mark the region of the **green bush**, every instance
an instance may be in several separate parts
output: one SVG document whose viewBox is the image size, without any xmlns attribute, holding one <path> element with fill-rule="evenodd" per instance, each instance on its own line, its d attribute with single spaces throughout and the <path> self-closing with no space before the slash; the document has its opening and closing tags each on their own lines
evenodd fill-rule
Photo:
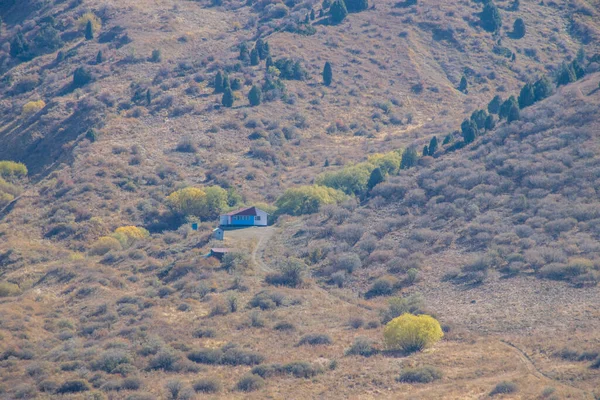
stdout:
<svg viewBox="0 0 600 400">
<path fill-rule="evenodd" d="M 490 392 L 490 396 L 493 396 L 497 394 L 508 394 L 517 392 L 518 388 L 516 384 L 512 382 L 511 382 L 504 381 L 497 384 L 494 389 Z"/>
<path fill-rule="evenodd" d="M 333 342 L 330 336 L 325 334 L 307 334 L 300 339 L 298 345 L 309 345 L 313 346 L 320 345 L 328 345 L 333 343 Z"/>
<path fill-rule="evenodd" d="M 239 380 L 236 386 L 237 390 L 247 392 L 255 391 L 260 389 L 264 387 L 265 383 L 264 379 L 259 376 L 252 374 L 246 374 Z"/>
<path fill-rule="evenodd" d="M 265 279 L 266 282 L 272 285 L 294 287 L 298 287 L 302 285 L 303 281 L 303 276 L 307 268 L 306 264 L 302 260 L 294 258 L 288 258 L 279 265 L 280 272 L 268 274 Z"/>
<path fill-rule="evenodd" d="M 223 256 L 221 264 L 224 269 L 229 273 L 239 272 L 247 269 L 250 263 L 250 257 L 247 253 L 239 252 L 229 252 Z"/>
<path fill-rule="evenodd" d="M 398 382 L 409 383 L 429 383 L 442 377 L 442 373 L 439 369 L 429 366 L 424 367 L 403 369 L 397 379 Z"/>
<path fill-rule="evenodd" d="M 0 282 L 0 298 L 3 297 L 11 297 L 16 296 L 21 294 L 22 292 L 18 285 L 12 283 L 6 282 Z"/>
<path fill-rule="evenodd" d="M 205 393 L 219 393 L 222 389 L 222 385 L 217 379 L 213 378 L 205 378 L 197 381 L 193 383 L 193 388 L 196 392 Z"/>
<path fill-rule="evenodd" d="M 0 176 L 7 179 L 16 177 L 17 178 L 21 178 L 27 176 L 28 172 L 27 168 L 24 164 L 11 161 L 0 161 Z"/>
<path fill-rule="evenodd" d="M 342 202 L 347 197 L 341 192 L 332 188 L 317 185 L 311 186 L 303 186 L 287 189 L 282 196 L 277 199 L 276 204 L 279 213 L 283 214 L 296 215 L 310 214 L 318 212 L 321 206 L 329 204 L 336 204 Z"/>
<path fill-rule="evenodd" d="M 361 337 L 356 338 L 354 342 L 350 348 L 346 350 L 345 355 L 359 355 L 365 357 L 369 357 L 378 353 L 378 350 L 373 347 L 372 341 L 367 338 Z"/>
<path fill-rule="evenodd" d="M 75 393 L 82 392 L 90 390 L 90 386 L 86 381 L 82 380 L 70 380 L 65 382 L 57 389 L 57 393 L 62 394 Z"/>
<path fill-rule="evenodd" d="M 252 369 L 251 373 L 259 376 L 263 378 L 286 375 L 291 375 L 297 378 L 311 378 L 324 372 L 322 368 L 318 366 L 314 366 L 309 363 L 297 361 L 283 365 L 279 364 L 265 364 L 257 366 Z"/>
</svg>

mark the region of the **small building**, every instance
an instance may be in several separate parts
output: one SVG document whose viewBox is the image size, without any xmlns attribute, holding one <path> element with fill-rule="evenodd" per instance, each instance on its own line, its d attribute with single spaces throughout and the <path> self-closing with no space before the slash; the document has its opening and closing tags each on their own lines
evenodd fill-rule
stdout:
<svg viewBox="0 0 600 400">
<path fill-rule="evenodd" d="M 222 228 L 218 227 L 213 230 L 213 238 L 217 240 L 224 240 L 224 231 Z"/>
<path fill-rule="evenodd" d="M 231 249 L 227 248 L 211 248 L 210 251 L 209 256 L 211 256 L 216 258 L 220 260 L 224 257 L 224 255 L 232 251 Z"/>
<path fill-rule="evenodd" d="M 267 226 L 267 222 L 268 213 L 253 206 L 234 211 L 220 216 L 220 226 L 224 227 L 247 226 Z"/>
</svg>

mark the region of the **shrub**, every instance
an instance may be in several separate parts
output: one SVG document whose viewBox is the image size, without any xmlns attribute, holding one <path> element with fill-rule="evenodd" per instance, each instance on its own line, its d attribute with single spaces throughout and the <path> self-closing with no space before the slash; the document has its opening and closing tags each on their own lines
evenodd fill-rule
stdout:
<svg viewBox="0 0 600 400">
<path fill-rule="evenodd" d="M 497 384 L 494 389 L 490 392 L 490 396 L 493 396 L 497 394 L 506 394 L 515 393 L 518 389 L 517 385 L 515 383 L 511 382 L 504 381 Z"/>
<path fill-rule="evenodd" d="M 374 348 L 372 341 L 367 338 L 361 337 L 356 338 L 354 342 L 350 348 L 346 350 L 345 355 L 359 355 L 365 357 L 369 357 L 373 355 L 378 353 L 377 349 Z"/>
<path fill-rule="evenodd" d="M 229 273 L 239 272 L 247 269 L 250 263 L 250 257 L 247 253 L 241 252 L 229 252 L 223 256 L 221 264 L 224 269 Z"/>
<path fill-rule="evenodd" d="M 311 365 L 310 363 L 297 361 L 283 365 L 279 364 L 265 364 L 257 366 L 252 369 L 251 373 L 259 376 L 263 378 L 266 378 L 274 376 L 291 375 L 297 378 L 310 378 L 324 372 L 321 367 Z"/>
<path fill-rule="evenodd" d="M 91 12 L 87 12 L 77 19 L 77 25 L 80 31 L 85 30 L 89 22 L 91 22 L 92 26 L 94 32 L 98 32 L 101 29 L 102 25 L 100 18 L 95 15 L 95 14 Z"/>
<path fill-rule="evenodd" d="M 205 393 L 216 393 L 221 391 L 222 387 L 221 383 L 217 379 L 213 378 L 205 378 L 197 381 L 193 383 L 193 388 L 196 392 Z"/>
<path fill-rule="evenodd" d="M 252 298 L 248 304 L 249 308 L 255 308 L 257 307 L 263 310 L 267 310 L 276 308 L 283 305 L 286 296 L 278 292 L 261 291 Z"/>
<path fill-rule="evenodd" d="M 202 189 L 191 187 L 184 188 L 170 194 L 167 198 L 167 203 L 175 213 L 185 216 L 195 216 L 204 219 L 211 219 L 217 217 L 224 208 L 227 207 L 227 191 L 217 186 L 213 186 Z"/>
<path fill-rule="evenodd" d="M 0 176 L 5 179 L 25 177 L 28 173 L 27 167 L 24 164 L 11 161 L 0 161 Z"/>
<path fill-rule="evenodd" d="M 388 296 L 392 294 L 395 288 L 395 282 L 392 278 L 388 277 L 384 277 L 376 280 L 372 285 L 370 289 L 365 293 L 365 298 L 369 299 L 374 297 L 381 296 Z"/>
<path fill-rule="evenodd" d="M 43 100 L 40 100 L 36 101 L 31 101 L 25 104 L 22 108 L 22 115 L 27 116 L 34 114 L 38 112 L 43 109 L 46 105 L 46 104 Z"/>
<path fill-rule="evenodd" d="M 233 347 L 234 348 L 212 349 L 203 349 L 192 352 L 188 354 L 188 359 L 199 364 L 220 365 L 231 365 L 235 366 L 242 365 L 254 365 L 259 364 L 264 361 L 264 357 L 257 353 L 240 349 Z"/>
<path fill-rule="evenodd" d="M 90 387 L 86 381 L 82 380 L 70 380 L 65 382 L 57 389 L 57 393 L 62 394 L 82 392 L 90 390 Z"/>
<path fill-rule="evenodd" d="M 171 351 L 164 350 L 157 353 L 149 362 L 148 369 L 152 370 L 156 370 L 173 371 L 176 369 L 176 364 L 179 359 L 178 355 Z"/>
<path fill-rule="evenodd" d="M 131 360 L 128 354 L 124 351 L 114 349 L 116 350 L 110 350 L 106 352 L 99 356 L 96 360 L 92 362 L 91 367 L 95 370 L 101 370 L 108 373 L 113 373 L 113 371 L 123 364 L 130 364 Z"/>
<path fill-rule="evenodd" d="M 282 196 L 277 199 L 276 204 L 279 213 L 294 215 L 312 214 L 318 212 L 321 206 L 329 204 L 336 204 L 341 202 L 347 198 L 343 193 L 335 189 L 329 187 L 315 185 L 311 186 L 303 186 L 287 189 Z"/>
<path fill-rule="evenodd" d="M 279 265 L 280 271 L 281 272 L 268 274 L 265 279 L 266 282 L 272 285 L 278 285 L 292 287 L 299 287 L 303 282 L 303 275 L 307 268 L 305 263 L 301 260 L 296 258 L 288 258 Z"/>
<path fill-rule="evenodd" d="M 73 76 L 73 85 L 76 87 L 81 87 L 87 84 L 92 81 L 92 76 L 90 72 L 84 67 L 79 67 L 74 71 Z"/>
<path fill-rule="evenodd" d="M 388 309 L 382 312 L 382 322 L 387 323 L 393 319 L 402 315 L 406 313 L 415 314 L 423 314 L 423 310 L 424 306 L 422 297 L 418 294 L 414 294 L 404 298 L 398 297 L 391 298 L 388 303 Z"/>
<path fill-rule="evenodd" d="M 115 237 L 105 236 L 100 238 L 95 242 L 92 245 L 89 251 L 89 255 L 97 255 L 102 256 L 111 251 L 118 251 L 122 250 L 121 243 Z"/>
<path fill-rule="evenodd" d="M 328 345 L 333 343 L 333 342 L 330 336 L 325 334 L 308 334 L 303 336 L 298 343 L 298 345 L 309 345 L 313 346 L 318 345 Z"/>
<path fill-rule="evenodd" d="M 349 326 L 354 329 L 358 329 L 362 327 L 365 323 L 364 319 L 360 317 L 354 317 L 350 319 L 348 323 Z"/>
<path fill-rule="evenodd" d="M 403 369 L 397 379 L 398 382 L 409 383 L 429 383 L 442 377 L 442 373 L 439 369 L 429 366 L 423 366 L 425 367 Z"/>
<path fill-rule="evenodd" d="M 282 321 L 280 322 L 279 322 L 272 328 L 279 331 L 294 331 L 296 330 L 295 326 L 291 323 L 286 321 Z"/>
<path fill-rule="evenodd" d="M 239 380 L 236 386 L 237 390 L 247 392 L 255 391 L 260 389 L 264 387 L 265 383 L 264 379 L 259 376 L 252 374 L 246 374 Z"/>
<path fill-rule="evenodd" d="M 16 296 L 21 294 L 22 292 L 18 285 L 8 282 L 0 282 L 0 298 L 5 297 L 11 297 Z"/>
<path fill-rule="evenodd" d="M 389 350 L 402 350 L 407 353 L 419 351 L 434 344 L 443 337 L 443 332 L 438 321 L 432 317 L 427 315 L 422 315 L 416 316 L 408 313 L 395 318 L 388 323 L 384 329 L 384 338 L 386 346 Z"/>
</svg>

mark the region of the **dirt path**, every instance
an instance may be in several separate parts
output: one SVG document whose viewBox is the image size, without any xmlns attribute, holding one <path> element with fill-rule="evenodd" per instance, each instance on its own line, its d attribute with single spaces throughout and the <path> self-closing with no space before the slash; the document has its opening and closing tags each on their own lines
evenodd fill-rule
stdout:
<svg viewBox="0 0 600 400">
<path fill-rule="evenodd" d="M 518 356 L 521 361 L 532 375 L 541 380 L 548 380 L 555 384 L 568 387 L 571 389 L 577 389 L 583 397 L 581 398 L 593 398 L 591 394 L 580 388 L 570 384 L 553 378 L 549 376 L 544 373 L 539 369 L 537 367 L 526 353 L 518 347 L 512 343 L 504 340 L 499 340 L 503 345 L 511 350 L 514 354 Z"/>
<path fill-rule="evenodd" d="M 274 271 L 263 261 L 266 246 L 277 230 L 275 227 L 248 227 L 248 228 L 229 230 L 225 232 L 225 239 L 237 242 L 257 240 L 257 242 L 252 251 L 251 256 L 252 260 L 258 269 L 263 272 L 269 273 Z"/>
</svg>

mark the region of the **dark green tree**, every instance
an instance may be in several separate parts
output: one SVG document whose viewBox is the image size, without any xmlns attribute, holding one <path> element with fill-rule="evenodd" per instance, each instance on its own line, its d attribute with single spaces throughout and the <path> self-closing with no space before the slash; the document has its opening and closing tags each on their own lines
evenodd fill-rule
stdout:
<svg viewBox="0 0 600 400">
<path fill-rule="evenodd" d="M 324 167 L 329 167 L 330 165 L 329 159 L 327 157 L 324 164 Z"/>
<path fill-rule="evenodd" d="M 73 76 L 73 83 L 75 87 L 81 87 L 87 84 L 92 81 L 92 76 L 90 72 L 85 68 L 83 67 L 79 67 L 74 71 Z"/>
<path fill-rule="evenodd" d="M 512 104 L 507 117 L 507 122 L 510 123 L 512 122 L 520 119 L 520 114 L 519 107 L 514 104 Z"/>
<path fill-rule="evenodd" d="M 488 115 L 486 111 L 484 110 L 478 110 L 474 112 L 473 112 L 470 118 L 477 126 L 478 130 L 479 130 L 483 129 L 485 125 L 485 121 Z"/>
<path fill-rule="evenodd" d="M 248 45 L 246 42 L 242 42 L 239 46 L 239 54 L 238 59 L 244 62 L 248 62 L 249 60 L 249 52 Z"/>
<path fill-rule="evenodd" d="M 101 49 L 97 54 L 96 59 L 96 64 L 101 64 L 104 60 L 103 53 Z"/>
<path fill-rule="evenodd" d="M 514 106 L 518 108 L 518 104 L 517 99 L 513 96 L 510 97 L 510 98 L 503 102 L 500 108 L 499 113 L 499 119 L 503 119 L 507 118 L 512 107 Z"/>
<path fill-rule="evenodd" d="M 147 89 L 146 94 L 146 102 L 148 106 L 151 105 L 152 101 L 152 94 L 151 89 Z"/>
<path fill-rule="evenodd" d="M 518 100 L 519 106 L 522 109 L 534 104 L 535 100 L 534 87 L 535 86 L 527 82 L 522 88 L 520 92 Z"/>
<path fill-rule="evenodd" d="M 443 146 L 447 145 L 453 142 L 454 140 L 454 134 L 450 134 L 446 135 L 442 143 Z M 458 134 L 458 131 L 455 132 Z"/>
<path fill-rule="evenodd" d="M 86 40 L 90 40 L 94 39 L 94 29 L 91 20 L 88 20 L 88 21 L 85 28 L 85 38 Z"/>
<path fill-rule="evenodd" d="M 465 119 L 461 125 L 462 137 L 463 135 L 464 142 L 468 144 L 474 141 L 478 134 L 478 130 L 477 125 L 474 121 L 469 119 Z"/>
<path fill-rule="evenodd" d="M 575 74 L 575 76 L 577 80 L 583 78 L 581 77 L 585 76 L 585 71 L 581 66 L 578 60 L 576 58 L 571 64 L 571 66 Z"/>
<path fill-rule="evenodd" d="M 20 57 L 28 52 L 29 48 L 28 43 L 20 31 L 15 36 L 13 40 L 11 41 L 10 46 L 9 54 L 14 58 Z"/>
<path fill-rule="evenodd" d="M 310 22 L 310 18 L 309 14 L 306 14 L 304 22 L 304 24 L 309 24 Z"/>
<path fill-rule="evenodd" d="M 156 49 L 152 51 L 151 60 L 152 62 L 157 63 L 161 61 L 162 59 L 161 50 L 157 49 Z"/>
<path fill-rule="evenodd" d="M 384 181 L 385 179 L 384 175 L 382 171 L 379 167 L 377 167 L 371 172 L 367 185 L 368 191 L 370 191 L 378 184 Z"/>
<path fill-rule="evenodd" d="M 493 1 L 489 1 L 484 5 L 484 9 L 480 15 L 481 25 L 486 31 L 491 32 L 497 32 L 500 28 L 502 24 L 501 16 L 497 7 Z"/>
<path fill-rule="evenodd" d="M 263 60 L 265 59 L 267 55 L 265 53 L 265 43 L 262 38 L 260 38 L 256 41 L 255 46 L 255 48 L 258 52 L 259 57 L 262 61 Z"/>
<path fill-rule="evenodd" d="M 520 0 L 514 0 L 514 1 L 511 8 L 513 12 L 514 11 L 518 11 L 520 6 Z"/>
<path fill-rule="evenodd" d="M 273 60 L 271 56 L 268 56 L 266 59 L 266 64 L 265 62 L 266 68 L 267 72 L 272 65 L 273 67 Z"/>
<path fill-rule="evenodd" d="M 430 141 L 429 146 L 429 150 L 428 154 L 432 157 L 435 153 L 437 149 L 438 145 L 438 141 L 436 136 L 434 136 Z"/>
<path fill-rule="evenodd" d="M 240 78 L 233 78 L 235 79 L 231 80 L 230 86 L 233 91 L 240 90 L 241 90 L 242 86 L 242 82 Z"/>
<path fill-rule="evenodd" d="M 534 90 L 535 102 L 540 101 L 550 96 L 553 90 L 553 86 L 550 80 L 545 76 L 544 76 L 534 83 Z"/>
<path fill-rule="evenodd" d="M 575 71 L 573 69 L 572 65 L 570 64 L 563 63 L 563 64 L 557 78 L 557 86 L 560 86 L 568 84 L 575 81 L 576 79 Z"/>
<path fill-rule="evenodd" d="M 224 88 L 223 87 L 223 75 L 221 71 L 218 71 L 216 75 L 215 74 L 214 85 L 214 92 L 217 93 L 222 93 Z"/>
<path fill-rule="evenodd" d="M 524 37 L 526 33 L 526 27 L 524 22 L 523 19 L 519 18 L 514 21 L 513 30 L 512 34 L 514 38 L 519 39 Z"/>
<path fill-rule="evenodd" d="M 313 22 L 315 19 L 316 18 L 314 9 L 311 9 L 310 16 L 310 18 Z"/>
<path fill-rule="evenodd" d="M 330 86 L 332 82 L 332 68 L 330 63 L 326 62 L 324 66 L 323 73 L 322 71 L 323 82 L 325 86 Z"/>
<path fill-rule="evenodd" d="M 234 100 L 234 96 L 232 91 L 230 87 L 226 87 L 224 90 L 223 94 L 222 101 L 221 100 L 222 105 L 229 108 L 233 106 Z"/>
<path fill-rule="evenodd" d="M 223 77 L 222 86 L 224 92 L 227 88 L 231 89 L 231 85 L 229 77 L 227 74 L 224 74 Z"/>
<path fill-rule="evenodd" d="M 331 5 L 331 0 L 323 0 L 322 4 L 322 8 L 323 10 L 327 10 Z"/>
<path fill-rule="evenodd" d="M 415 166 L 418 160 L 418 156 L 417 152 L 414 147 L 411 146 L 404 151 L 402 155 L 400 167 L 402 169 L 407 169 L 411 168 Z"/>
<path fill-rule="evenodd" d="M 251 106 L 257 106 L 261 104 L 262 98 L 262 92 L 259 86 L 253 85 L 248 95 L 248 99 Z"/>
<path fill-rule="evenodd" d="M 254 66 L 258 65 L 260 60 L 257 48 L 256 47 L 251 51 L 250 56 L 250 63 L 253 67 Z"/>
<path fill-rule="evenodd" d="M 489 131 L 494 129 L 496 124 L 496 122 L 493 116 L 494 115 L 488 115 L 485 121 L 485 125 L 484 127 L 486 131 Z"/>
<path fill-rule="evenodd" d="M 468 94 L 468 83 L 466 77 L 463 75 L 461 78 L 460 84 L 459 85 L 458 90 L 466 94 L 467 92 Z"/>
<path fill-rule="evenodd" d="M 422 156 L 424 157 L 429 155 L 429 149 L 427 145 L 424 145 L 422 152 Z"/>
<path fill-rule="evenodd" d="M 355 13 L 368 9 L 368 0 L 346 0 L 346 4 L 348 12 L 351 13 Z"/>
<path fill-rule="evenodd" d="M 323 9 L 320 9 L 319 12 L 319 18 L 320 18 L 324 17 L 324 13 Z"/>
<path fill-rule="evenodd" d="M 331 6 L 329 11 L 331 22 L 334 24 L 338 24 L 342 22 L 346 17 L 348 15 L 348 11 L 345 4 L 344 0 L 335 0 Z"/>
<path fill-rule="evenodd" d="M 498 95 L 496 95 L 490 102 L 487 107 L 489 113 L 492 114 L 498 114 L 502 102 L 502 98 Z"/>
</svg>

